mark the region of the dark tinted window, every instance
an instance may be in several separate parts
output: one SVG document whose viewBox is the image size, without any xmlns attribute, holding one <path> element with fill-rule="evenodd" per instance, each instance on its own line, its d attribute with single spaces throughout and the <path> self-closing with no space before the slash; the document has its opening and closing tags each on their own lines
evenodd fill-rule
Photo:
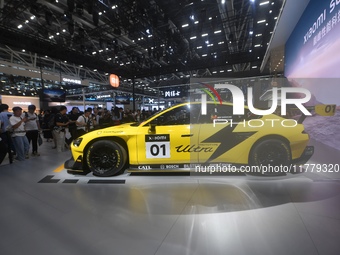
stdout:
<svg viewBox="0 0 340 255">
<path fill-rule="evenodd" d="M 245 108 L 244 111 L 245 115 L 233 115 L 233 107 L 230 105 L 211 104 L 207 104 L 207 113 L 208 114 L 204 115 L 201 114 L 198 121 L 200 124 L 211 123 L 213 122 L 213 119 L 231 119 L 234 121 L 239 121 L 248 120 L 255 117 L 253 117 L 252 117 L 249 110 Z M 257 116 L 256 116 L 257 119 L 259 117 Z"/>
<path fill-rule="evenodd" d="M 200 105 L 195 104 L 193 105 L 187 105 L 179 107 L 176 108 L 168 112 L 163 113 L 162 115 L 157 118 L 157 125 L 184 125 L 195 124 L 197 121 L 199 115 Z"/>
</svg>

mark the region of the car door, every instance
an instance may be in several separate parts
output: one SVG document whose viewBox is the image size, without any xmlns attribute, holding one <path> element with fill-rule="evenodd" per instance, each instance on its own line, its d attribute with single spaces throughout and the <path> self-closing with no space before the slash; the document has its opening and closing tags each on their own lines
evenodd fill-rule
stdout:
<svg viewBox="0 0 340 255">
<path fill-rule="evenodd" d="M 137 154 L 138 164 L 145 165 L 152 165 L 156 167 L 157 164 L 162 168 L 181 167 L 185 167 L 184 164 L 188 164 L 192 162 L 197 162 L 197 153 L 192 153 L 197 143 L 198 133 L 198 128 L 195 122 L 197 120 L 199 112 L 198 105 L 193 106 L 189 104 L 185 104 L 164 111 L 148 121 L 138 129 L 137 141 L 138 155 Z"/>
<path fill-rule="evenodd" d="M 206 149 L 199 152 L 199 163 L 205 164 L 206 163 L 217 163 L 238 162 L 239 158 L 246 152 L 245 148 L 247 147 L 253 142 L 251 138 L 256 132 L 248 128 L 244 128 L 243 124 L 245 120 L 243 116 L 233 115 L 232 105 L 208 104 L 207 107 L 207 114 L 199 117 L 200 128 L 199 132 L 198 141 L 199 146 Z"/>
</svg>

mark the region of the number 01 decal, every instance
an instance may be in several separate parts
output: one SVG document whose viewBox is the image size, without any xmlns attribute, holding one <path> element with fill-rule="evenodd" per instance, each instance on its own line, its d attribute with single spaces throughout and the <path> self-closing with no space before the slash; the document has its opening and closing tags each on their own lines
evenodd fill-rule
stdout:
<svg viewBox="0 0 340 255">
<path fill-rule="evenodd" d="M 169 135 L 146 135 L 145 139 L 146 145 L 146 158 L 170 158 L 170 139 Z"/>
</svg>

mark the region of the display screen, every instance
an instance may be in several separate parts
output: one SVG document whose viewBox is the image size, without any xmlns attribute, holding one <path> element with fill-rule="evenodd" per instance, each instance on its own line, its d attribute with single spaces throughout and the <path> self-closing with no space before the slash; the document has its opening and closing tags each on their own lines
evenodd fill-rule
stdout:
<svg viewBox="0 0 340 255">
<path fill-rule="evenodd" d="M 340 72 L 337 71 L 340 64 L 340 54 L 338 54 L 340 46 L 340 14 L 339 16 L 340 6 L 334 1 L 329 1 L 311 0 L 305 11 L 291 35 L 286 44 L 285 57 L 285 76 L 289 78 L 340 78 Z"/>
<path fill-rule="evenodd" d="M 65 91 L 61 89 L 44 89 L 43 92 L 43 101 L 50 102 L 65 102 L 66 98 L 66 91 Z"/>
<path fill-rule="evenodd" d="M 115 99 L 115 103 L 118 104 L 130 104 L 130 97 L 128 96 L 116 96 Z"/>
<path fill-rule="evenodd" d="M 292 33 L 286 44 L 285 55 L 285 75 L 288 79 L 290 86 L 296 87 L 300 87 L 308 89 L 312 95 L 310 100 L 305 105 L 313 107 L 319 104 L 333 104 L 337 105 L 337 111 L 333 117 L 328 117 L 318 116 L 308 117 L 303 123 L 307 132 L 313 141 L 317 141 L 321 144 L 325 144 L 340 152 L 340 144 L 337 142 L 340 138 L 339 132 L 340 114 L 340 89 L 339 82 L 340 74 L 339 70 L 340 62 L 340 56 L 339 52 L 340 46 L 340 8 L 339 1 L 332 0 L 328 1 L 311 0 Z"/>
</svg>

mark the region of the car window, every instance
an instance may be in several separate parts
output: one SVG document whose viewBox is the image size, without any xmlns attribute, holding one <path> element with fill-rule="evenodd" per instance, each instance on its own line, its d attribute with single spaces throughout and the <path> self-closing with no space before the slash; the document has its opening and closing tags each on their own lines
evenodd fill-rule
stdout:
<svg viewBox="0 0 340 255">
<path fill-rule="evenodd" d="M 246 107 L 244 113 L 246 114 L 242 115 L 233 115 L 233 109 L 231 105 L 210 104 L 208 104 L 207 107 L 207 114 L 205 115 L 200 115 L 198 122 L 199 123 L 201 124 L 212 123 L 214 119 L 231 119 L 234 121 L 239 121 L 248 120 L 252 118 L 250 114 L 250 112 Z"/>
<path fill-rule="evenodd" d="M 232 107 L 227 105 L 213 104 L 208 104 L 207 107 L 207 111 L 206 115 L 200 115 L 199 120 L 198 122 L 201 124 L 212 123 L 213 121 L 213 119 L 218 119 L 216 118 L 223 119 L 228 119 L 232 118 Z"/>
<path fill-rule="evenodd" d="M 157 125 L 162 125 L 160 126 L 169 125 L 187 125 L 196 123 L 199 115 L 199 106 L 201 105 L 192 104 L 194 105 L 186 105 L 173 109 L 170 111 L 164 113 L 157 118 Z"/>
</svg>

